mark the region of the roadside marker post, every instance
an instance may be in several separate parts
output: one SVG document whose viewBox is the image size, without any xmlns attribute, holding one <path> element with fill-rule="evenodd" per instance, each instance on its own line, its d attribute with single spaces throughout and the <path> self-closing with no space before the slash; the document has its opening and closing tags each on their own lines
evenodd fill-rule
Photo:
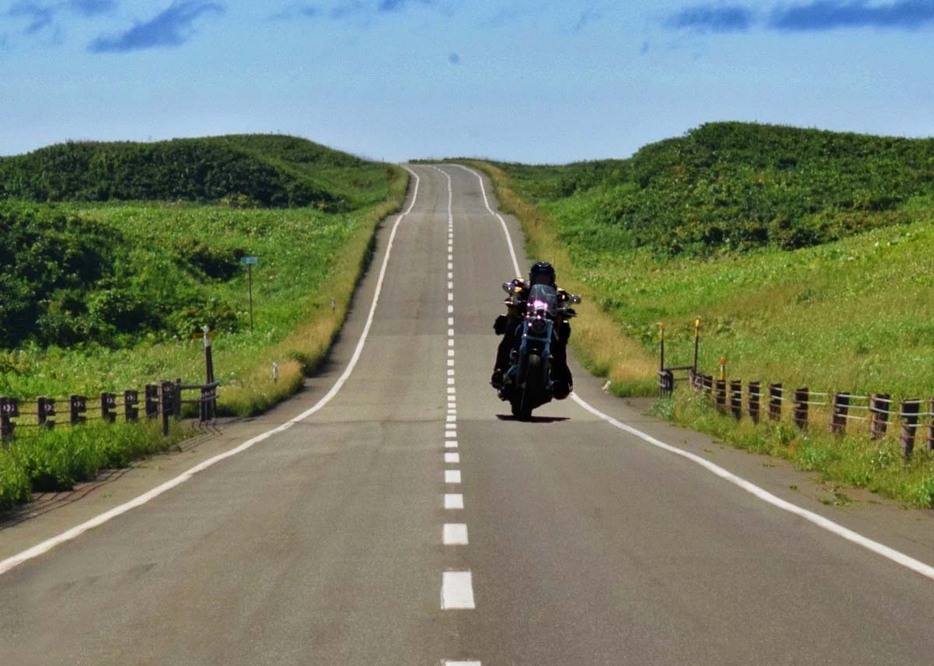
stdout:
<svg viewBox="0 0 934 666">
<path fill-rule="evenodd" d="M 240 258 L 240 263 L 247 266 L 248 270 L 248 284 L 249 302 L 250 324 L 250 331 L 253 332 L 254 325 L 253 316 L 252 276 L 252 266 L 258 263 L 258 257 L 254 256 L 245 256 Z"/>
</svg>

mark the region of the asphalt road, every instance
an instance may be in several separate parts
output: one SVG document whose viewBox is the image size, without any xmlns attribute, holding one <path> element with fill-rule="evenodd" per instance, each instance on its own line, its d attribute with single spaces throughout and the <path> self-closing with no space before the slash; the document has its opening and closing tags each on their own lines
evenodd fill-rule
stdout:
<svg viewBox="0 0 934 666">
<path fill-rule="evenodd" d="M 417 165 L 406 213 L 386 220 L 378 235 L 377 254 L 328 366 L 296 399 L 258 419 L 230 425 L 179 453 L 131 470 L 80 499 L 0 529 L 0 664 L 484 664 L 934 664 L 934 523 L 929 512 L 909 511 L 859 494 L 844 508 L 827 504 L 828 488 L 780 463 L 742 453 L 644 416 L 640 405 L 612 398 L 575 365 L 576 396 L 538 409 L 532 422 L 515 421 L 487 384 L 497 341 L 490 326 L 501 308 L 500 284 L 528 266 L 515 220 L 498 217 L 488 183 L 462 167 Z M 125 503 L 201 463 L 209 466 L 128 511 Z M 56 535 L 114 508 L 117 515 L 71 538 Z M 41 542 L 51 547 L 43 554 L 16 556 Z M 510 252 L 507 230 L 519 255 Z"/>
</svg>

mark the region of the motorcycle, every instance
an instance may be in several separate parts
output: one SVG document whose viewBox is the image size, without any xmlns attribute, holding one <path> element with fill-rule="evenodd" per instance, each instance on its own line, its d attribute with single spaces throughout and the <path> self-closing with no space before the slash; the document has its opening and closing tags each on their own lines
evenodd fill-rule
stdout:
<svg viewBox="0 0 934 666">
<path fill-rule="evenodd" d="M 525 420 L 530 418 L 533 410 L 551 401 L 554 396 L 555 381 L 552 375 L 552 347 L 560 342 L 558 336 L 563 324 L 577 313 L 569 305 L 582 302 L 579 297 L 545 284 L 536 284 L 531 286 L 524 304 L 524 314 L 516 332 L 517 345 L 511 350 L 509 366 L 503 376 L 503 384 L 499 391 L 499 398 L 510 403 L 513 416 Z M 510 296 L 506 304 L 521 309 L 522 303 L 517 300 L 513 283 L 507 282 L 502 286 Z"/>
</svg>

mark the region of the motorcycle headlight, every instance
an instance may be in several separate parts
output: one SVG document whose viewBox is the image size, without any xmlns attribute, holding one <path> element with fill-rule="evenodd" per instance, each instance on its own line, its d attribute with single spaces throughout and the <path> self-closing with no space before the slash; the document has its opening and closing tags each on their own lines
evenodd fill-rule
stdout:
<svg viewBox="0 0 934 666">
<path fill-rule="evenodd" d="M 530 328 L 535 335 L 539 336 L 543 335 L 546 331 L 546 325 L 545 320 L 541 319 L 536 319 L 531 322 Z"/>
</svg>

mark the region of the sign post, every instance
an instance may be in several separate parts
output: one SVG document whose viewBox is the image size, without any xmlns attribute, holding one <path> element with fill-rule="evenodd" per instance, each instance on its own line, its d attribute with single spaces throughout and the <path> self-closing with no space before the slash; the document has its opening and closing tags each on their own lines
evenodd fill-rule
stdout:
<svg viewBox="0 0 934 666">
<path fill-rule="evenodd" d="M 252 266 L 258 263 L 258 257 L 254 256 L 245 256 L 240 258 L 240 263 L 247 266 L 248 270 L 249 309 L 250 317 L 250 326 L 251 334 L 253 331 L 253 308 L 252 285 Z"/>
</svg>

